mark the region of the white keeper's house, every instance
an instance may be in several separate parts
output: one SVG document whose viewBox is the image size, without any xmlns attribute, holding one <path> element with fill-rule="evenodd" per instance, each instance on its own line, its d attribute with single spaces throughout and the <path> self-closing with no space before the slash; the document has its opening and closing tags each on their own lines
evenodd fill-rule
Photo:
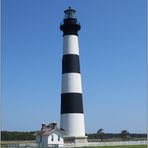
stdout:
<svg viewBox="0 0 148 148">
<path fill-rule="evenodd" d="M 38 131 L 36 131 L 36 142 L 37 142 L 39 146 L 48 147 L 62 147 L 64 144 L 64 131 L 63 129 L 59 129 L 57 126 L 57 123 L 50 123 L 49 125 L 43 124 L 42 125 L 41 129 Z"/>
</svg>

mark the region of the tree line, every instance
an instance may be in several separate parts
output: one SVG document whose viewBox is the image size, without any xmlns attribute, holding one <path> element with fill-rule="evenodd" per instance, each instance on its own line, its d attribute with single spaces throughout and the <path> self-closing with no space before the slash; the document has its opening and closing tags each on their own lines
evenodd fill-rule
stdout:
<svg viewBox="0 0 148 148">
<path fill-rule="evenodd" d="M 102 130 L 104 129 L 99 129 L 96 133 L 90 134 L 86 134 L 88 137 L 88 139 L 97 139 L 101 141 L 104 141 L 105 139 L 116 138 L 123 140 L 129 140 L 133 138 L 133 139 L 136 138 L 146 138 L 147 136 L 147 134 L 131 133 L 130 133 L 126 130 L 122 130 L 121 133 L 106 133 Z M 25 132 L 9 131 L 1 131 L 1 140 L 4 141 L 8 141 L 19 140 L 17 141 L 26 140 L 35 140 L 35 138 L 36 138 L 34 134 L 36 133 L 33 131 L 29 132 Z"/>
<path fill-rule="evenodd" d="M 138 139 L 136 140 L 145 139 L 147 138 L 147 134 L 143 133 L 144 134 L 138 133 L 130 133 L 126 130 L 123 130 L 119 133 L 105 133 L 103 128 L 99 129 L 96 133 L 92 134 L 87 134 L 88 138 L 91 139 L 100 139 L 100 141 L 102 141 L 108 139 L 114 139 L 112 138 L 124 141 Z"/>
<path fill-rule="evenodd" d="M 16 140 L 20 141 L 23 140 L 35 140 L 35 134 L 34 136 L 35 132 L 30 131 L 32 132 L 24 132 L 10 131 L 1 131 L 1 140 L 6 141 L 11 141 Z"/>
<path fill-rule="evenodd" d="M 89 139 L 107 139 L 114 138 L 118 138 L 122 140 L 124 139 L 124 137 L 123 139 L 120 133 L 105 133 L 101 135 L 102 134 L 93 133 L 91 134 L 85 134 L 87 135 Z M 147 138 L 147 134 L 132 133 L 128 135 L 127 138 L 127 139 L 134 138 L 132 139 L 137 138 Z"/>
</svg>

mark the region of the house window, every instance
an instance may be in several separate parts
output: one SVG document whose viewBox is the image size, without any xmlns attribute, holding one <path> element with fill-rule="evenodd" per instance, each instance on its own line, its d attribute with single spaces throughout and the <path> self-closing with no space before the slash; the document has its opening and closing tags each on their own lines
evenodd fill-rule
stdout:
<svg viewBox="0 0 148 148">
<path fill-rule="evenodd" d="M 54 136 L 52 135 L 51 137 L 51 141 L 53 141 L 54 140 Z"/>
<path fill-rule="evenodd" d="M 40 142 L 42 142 L 42 136 L 40 136 Z"/>
<path fill-rule="evenodd" d="M 58 141 L 60 141 L 60 136 L 58 134 Z"/>
</svg>

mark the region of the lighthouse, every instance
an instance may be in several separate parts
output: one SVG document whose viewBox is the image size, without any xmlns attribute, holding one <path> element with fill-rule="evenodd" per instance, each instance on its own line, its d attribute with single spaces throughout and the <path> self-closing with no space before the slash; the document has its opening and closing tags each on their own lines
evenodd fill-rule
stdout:
<svg viewBox="0 0 148 148">
<path fill-rule="evenodd" d="M 81 76 L 80 69 L 79 51 L 78 38 L 78 31 L 79 31 L 81 27 L 76 17 L 76 11 L 69 7 L 68 9 L 64 11 L 65 14 L 63 22 L 60 26 L 60 30 L 63 31 L 63 47 L 62 68 L 62 78 L 61 99 L 61 110 L 60 127 L 65 130 L 65 141 L 76 142 L 87 142 L 87 138 L 85 135 L 84 113 L 83 107 L 82 92 Z"/>
</svg>

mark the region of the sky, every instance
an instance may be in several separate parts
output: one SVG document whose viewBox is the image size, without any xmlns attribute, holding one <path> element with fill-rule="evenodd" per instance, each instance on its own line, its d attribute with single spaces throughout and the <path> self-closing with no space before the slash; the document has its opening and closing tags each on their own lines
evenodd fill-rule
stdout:
<svg viewBox="0 0 148 148">
<path fill-rule="evenodd" d="M 80 62 L 81 70 L 83 93 L 83 101 L 86 133 L 95 133 L 98 129 L 103 128 L 105 132 L 109 132 L 117 133 L 123 130 L 127 130 L 132 133 L 143 133 L 147 130 L 146 125 L 147 121 L 146 106 L 146 0 L 68 0 L 2 0 L 2 130 L 15 131 L 34 131 L 40 129 L 42 123 L 57 122 L 59 127 L 60 119 L 60 104 L 62 68 L 62 58 L 63 38 L 62 33 L 59 28 L 60 24 L 63 20 L 64 14 L 64 10 L 70 6 L 76 10 L 77 18 L 81 25 L 81 29 L 79 33 Z"/>
</svg>

